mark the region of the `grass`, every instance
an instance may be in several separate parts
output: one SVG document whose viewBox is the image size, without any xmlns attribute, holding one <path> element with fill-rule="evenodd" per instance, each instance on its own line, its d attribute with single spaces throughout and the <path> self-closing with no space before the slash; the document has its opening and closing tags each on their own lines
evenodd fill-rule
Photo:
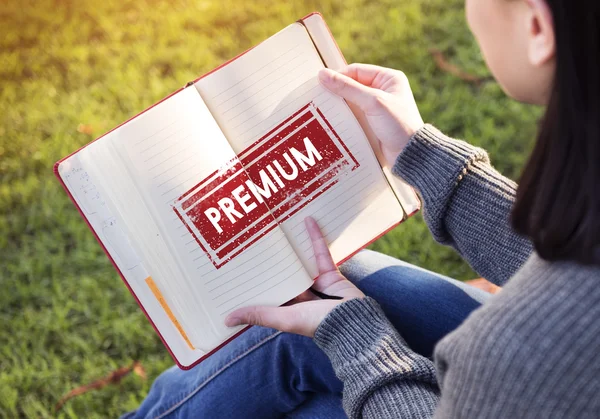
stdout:
<svg viewBox="0 0 600 419">
<path fill-rule="evenodd" d="M 58 415 L 62 417 L 114 417 L 139 405 L 153 379 L 173 362 L 51 172 L 54 162 L 198 76 L 313 10 L 322 11 L 348 60 L 361 61 L 402 69 L 409 75 L 423 116 L 451 135 L 462 137 L 488 150 L 498 169 L 515 179 L 532 142 L 538 111 L 506 99 L 498 85 L 490 81 L 476 87 L 438 69 L 428 50 L 433 47 L 441 50 L 452 63 L 475 75 L 489 75 L 465 23 L 462 0 L 429 0 L 244 1 L 56 0 L 5 0 L 0 3 L 0 357 L 0 417 L 51 417 L 55 402 L 70 389 L 93 380 L 135 359 L 141 360 L 151 378 L 145 382 L 132 374 L 117 385 L 70 400 Z M 419 215 L 375 243 L 373 248 L 416 264 L 463 280 L 476 276 L 454 251 L 434 243 Z"/>
</svg>

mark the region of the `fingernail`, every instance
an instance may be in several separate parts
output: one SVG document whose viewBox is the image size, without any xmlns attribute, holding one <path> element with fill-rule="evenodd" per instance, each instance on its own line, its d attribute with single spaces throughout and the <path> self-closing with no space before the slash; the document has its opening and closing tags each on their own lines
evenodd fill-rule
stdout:
<svg viewBox="0 0 600 419">
<path fill-rule="evenodd" d="M 333 71 L 325 68 L 326 69 L 321 69 L 318 74 L 319 81 L 327 85 L 330 85 L 334 83 Z"/>
<path fill-rule="evenodd" d="M 224 322 L 227 327 L 233 327 L 241 324 L 241 319 L 237 317 L 233 316 L 228 316 L 224 321 Z"/>
</svg>

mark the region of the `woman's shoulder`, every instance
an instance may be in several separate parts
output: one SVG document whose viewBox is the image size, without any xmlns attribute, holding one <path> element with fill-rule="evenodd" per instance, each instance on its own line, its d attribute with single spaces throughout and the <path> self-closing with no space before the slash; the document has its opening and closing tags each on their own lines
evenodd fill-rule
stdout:
<svg viewBox="0 0 600 419">
<path fill-rule="evenodd" d="M 585 410 L 589 408 L 600 409 L 600 399 L 585 392 L 600 384 L 600 375 L 597 370 L 600 360 L 600 267 L 589 267 L 566 262 L 546 262 L 534 254 L 501 291 L 468 317 L 462 325 L 438 344 L 435 354 L 443 390 L 454 394 L 456 399 L 462 397 L 460 388 L 478 386 L 477 392 L 493 404 L 502 404 L 502 408 L 519 416 L 523 408 L 547 410 L 569 405 Z"/>
</svg>

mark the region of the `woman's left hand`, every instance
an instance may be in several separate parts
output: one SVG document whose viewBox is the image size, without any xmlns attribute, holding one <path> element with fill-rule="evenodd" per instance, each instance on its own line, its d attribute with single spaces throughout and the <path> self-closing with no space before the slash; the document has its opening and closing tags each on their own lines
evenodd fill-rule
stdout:
<svg viewBox="0 0 600 419">
<path fill-rule="evenodd" d="M 343 302 L 355 298 L 361 298 L 365 296 L 359 289 L 342 275 L 335 265 L 325 240 L 316 221 L 310 217 L 305 219 L 305 224 L 311 240 L 319 274 L 312 288 L 323 294 L 340 297 L 340 299 L 321 299 L 309 289 L 284 306 L 280 307 L 272 307 L 258 306 L 241 308 L 229 314 L 224 323 L 230 327 L 244 324 L 257 325 L 274 328 L 283 331 L 313 337 L 316 329 L 330 311 Z"/>
</svg>

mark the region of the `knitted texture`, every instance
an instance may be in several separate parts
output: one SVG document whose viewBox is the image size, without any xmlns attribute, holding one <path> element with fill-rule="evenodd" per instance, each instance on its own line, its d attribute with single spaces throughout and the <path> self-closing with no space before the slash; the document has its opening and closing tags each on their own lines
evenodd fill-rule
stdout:
<svg viewBox="0 0 600 419">
<path fill-rule="evenodd" d="M 314 339 L 330 358 L 335 368 L 336 374 L 344 383 L 344 408 L 350 417 L 359 417 L 367 411 L 369 416 L 379 417 L 379 406 L 383 403 L 387 404 L 385 412 L 391 417 L 428 417 L 432 415 L 439 396 L 434 366 L 428 359 L 410 350 L 404 341 L 387 319 L 378 304 L 372 299 L 368 297 L 364 299 L 355 299 L 340 305 L 328 316 L 328 320 L 319 327 Z M 406 402 L 389 404 L 389 399 L 395 395 L 401 395 Z M 403 385 L 399 387 L 394 384 L 403 380 Z M 375 346 L 378 350 L 372 351 Z"/>
<path fill-rule="evenodd" d="M 549 263 L 532 254 L 532 245 L 511 230 L 508 220 L 515 194 L 516 185 L 496 172 L 490 165 L 488 156 L 483 150 L 445 136 L 429 124 L 415 134 L 396 162 L 393 171 L 417 189 L 424 202 L 424 217 L 434 237 L 440 242 L 452 246 L 483 276 L 500 285 L 510 279 L 503 290 L 470 315 L 460 327 L 440 341 L 435 350 L 434 362 L 413 352 L 386 318 L 378 304 L 369 298 L 351 300 L 336 307 L 319 326 L 315 334 L 315 342 L 329 357 L 338 377 L 344 382 L 343 406 L 351 418 L 582 418 L 600 417 L 600 323 L 600 267 L 585 267 L 569 262 Z"/>
<path fill-rule="evenodd" d="M 486 152 L 465 142 L 448 138 L 431 125 L 427 125 L 415 134 L 396 162 L 393 172 L 415 188 L 422 197 L 424 204 L 424 218 L 434 238 L 440 243 L 453 246 L 479 274 L 497 285 L 501 285 L 508 280 L 527 259 L 533 248 L 528 240 L 516 234 L 509 226 L 509 218 L 516 191 L 516 184 L 493 169 Z"/>
</svg>

